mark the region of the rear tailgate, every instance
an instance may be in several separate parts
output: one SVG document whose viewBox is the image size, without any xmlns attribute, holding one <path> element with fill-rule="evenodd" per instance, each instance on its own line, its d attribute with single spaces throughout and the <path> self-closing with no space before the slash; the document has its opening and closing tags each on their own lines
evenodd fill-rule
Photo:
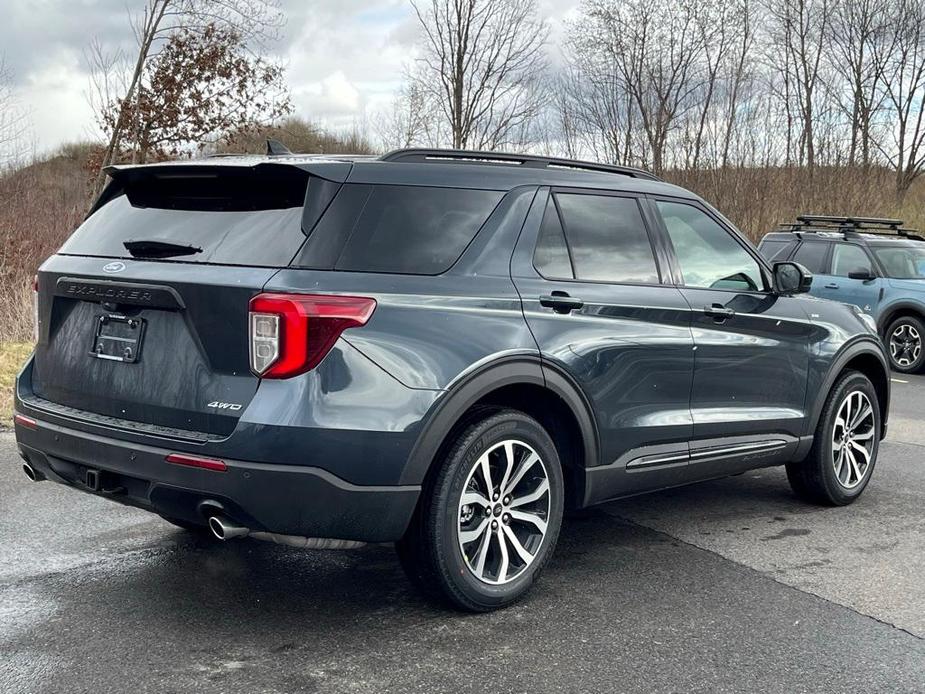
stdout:
<svg viewBox="0 0 925 694">
<path fill-rule="evenodd" d="M 267 164 L 251 167 L 154 166 L 118 171 L 94 212 L 39 272 L 39 336 L 32 372 L 32 404 L 90 420 L 108 418 L 173 430 L 197 440 L 230 435 L 260 382 L 250 371 L 248 349 L 248 303 L 280 268 L 286 266 L 305 241 L 302 225 L 307 189 L 322 195 L 309 208 L 312 214 L 338 187 L 325 180 L 313 187 L 309 173 L 296 167 Z M 163 251 L 166 246 L 168 256 L 135 258 L 124 245 L 126 241 L 141 241 Z M 171 249 L 185 247 L 191 250 L 170 256 Z"/>
<path fill-rule="evenodd" d="M 274 269 L 202 266 L 125 260 L 117 277 L 99 277 L 101 268 L 111 263 L 101 259 L 55 256 L 46 263 L 39 275 L 40 311 L 44 318 L 34 360 L 32 388 L 36 397 L 79 411 L 173 429 L 221 436 L 229 434 L 257 389 L 258 379 L 250 373 L 248 363 L 247 322 L 248 302 L 274 273 Z"/>
</svg>

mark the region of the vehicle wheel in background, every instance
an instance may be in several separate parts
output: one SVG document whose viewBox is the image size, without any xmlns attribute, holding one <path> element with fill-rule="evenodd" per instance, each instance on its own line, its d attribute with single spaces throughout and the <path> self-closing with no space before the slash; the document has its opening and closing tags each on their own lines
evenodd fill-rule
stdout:
<svg viewBox="0 0 925 694">
<path fill-rule="evenodd" d="M 919 373 L 925 365 L 925 325 L 917 318 L 913 316 L 903 316 L 892 322 L 886 332 L 885 341 L 892 368 L 897 371 L 905 373 Z"/>
</svg>

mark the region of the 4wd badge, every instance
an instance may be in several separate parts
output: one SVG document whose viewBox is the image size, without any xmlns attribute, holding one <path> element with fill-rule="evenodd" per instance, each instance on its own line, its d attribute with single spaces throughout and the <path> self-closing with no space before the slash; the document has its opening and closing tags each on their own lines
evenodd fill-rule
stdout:
<svg viewBox="0 0 925 694">
<path fill-rule="evenodd" d="M 216 401 L 212 401 L 206 407 L 225 410 L 237 411 L 242 409 L 242 405 L 235 403 L 229 403 Z"/>
</svg>

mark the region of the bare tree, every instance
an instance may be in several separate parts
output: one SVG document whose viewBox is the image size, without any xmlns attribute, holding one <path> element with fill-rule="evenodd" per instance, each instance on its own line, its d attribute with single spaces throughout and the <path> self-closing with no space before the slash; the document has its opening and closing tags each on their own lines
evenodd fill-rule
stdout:
<svg viewBox="0 0 925 694">
<path fill-rule="evenodd" d="M 884 62 L 884 89 L 893 119 L 890 136 L 878 147 L 895 172 L 897 198 L 903 199 L 914 181 L 925 172 L 925 4 L 919 0 L 893 0 L 890 5 L 892 9 L 890 30 L 895 36 L 895 43 L 889 56 Z"/>
<path fill-rule="evenodd" d="M 782 75 L 785 88 L 784 98 L 788 109 L 792 101 L 796 103 L 800 119 L 799 130 L 799 160 L 806 165 L 811 173 L 816 163 L 816 145 L 815 130 L 820 112 L 819 106 L 821 86 L 823 82 L 823 57 L 828 46 L 833 0 L 767 0 L 767 9 L 770 26 L 770 39 L 767 47 L 772 63 Z"/>
<path fill-rule="evenodd" d="M 455 148 L 491 149 L 511 144 L 514 137 L 538 112 L 542 103 L 539 93 L 540 81 L 546 67 L 544 48 L 549 28 L 536 17 L 536 0 L 411 0 L 423 32 L 423 46 L 416 79 L 419 88 L 432 95 L 449 127 L 451 145 Z"/>
<path fill-rule="evenodd" d="M 26 113 L 16 99 L 13 92 L 11 75 L 2 56 L 0 56 L 0 170 L 15 163 L 21 154 L 19 150 L 23 143 L 28 127 Z"/>
<path fill-rule="evenodd" d="M 421 144 L 438 145 L 432 139 L 434 119 L 434 106 L 431 95 L 421 87 L 418 81 L 410 80 L 401 88 L 392 101 L 390 108 L 378 114 L 373 127 L 380 141 L 389 149 L 406 148 Z"/>
<path fill-rule="evenodd" d="M 137 100 L 140 84 L 148 64 L 172 35 L 184 30 L 199 35 L 212 26 L 234 30 L 240 34 L 244 41 L 258 45 L 275 35 L 283 20 L 279 7 L 279 0 L 145 0 L 143 8 L 129 17 L 136 40 L 137 50 L 132 60 L 122 56 L 108 56 L 101 50 L 91 48 L 91 68 L 111 69 L 122 62 L 127 68 L 127 73 L 121 79 L 125 86 L 117 101 L 125 108 L 112 123 L 107 144 L 103 154 L 96 189 L 100 189 L 105 179 L 102 169 L 114 160 L 119 151 L 121 142 L 127 128 L 132 128 L 137 132 L 142 127 L 139 123 L 130 121 L 129 114 L 140 112 L 131 105 Z M 100 78 L 91 78 L 91 89 L 99 86 Z M 111 86 L 115 77 L 106 77 L 107 87 Z"/>
</svg>

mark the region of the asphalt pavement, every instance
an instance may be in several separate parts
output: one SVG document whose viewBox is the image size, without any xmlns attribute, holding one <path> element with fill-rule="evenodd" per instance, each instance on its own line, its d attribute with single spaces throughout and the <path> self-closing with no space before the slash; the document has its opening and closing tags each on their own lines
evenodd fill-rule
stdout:
<svg viewBox="0 0 925 694">
<path fill-rule="evenodd" d="M 29 483 L 22 474 L 11 434 L 0 434 L 0 693 L 85 692 L 479 692 L 925 692 L 925 377 L 903 377 L 895 383 L 890 432 L 871 483 L 859 502 L 845 509 L 818 508 L 794 500 L 782 470 L 770 469 L 606 505 L 566 521 L 555 556 L 528 600 L 491 615 L 464 615 L 437 608 L 422 600 L 407 583 L 389 546 L 373 546 L 349 552 L 308 552 L 247 540 L 218 543 L 177 530 L 154 516 L 48 483 Z"/>
</svg>

